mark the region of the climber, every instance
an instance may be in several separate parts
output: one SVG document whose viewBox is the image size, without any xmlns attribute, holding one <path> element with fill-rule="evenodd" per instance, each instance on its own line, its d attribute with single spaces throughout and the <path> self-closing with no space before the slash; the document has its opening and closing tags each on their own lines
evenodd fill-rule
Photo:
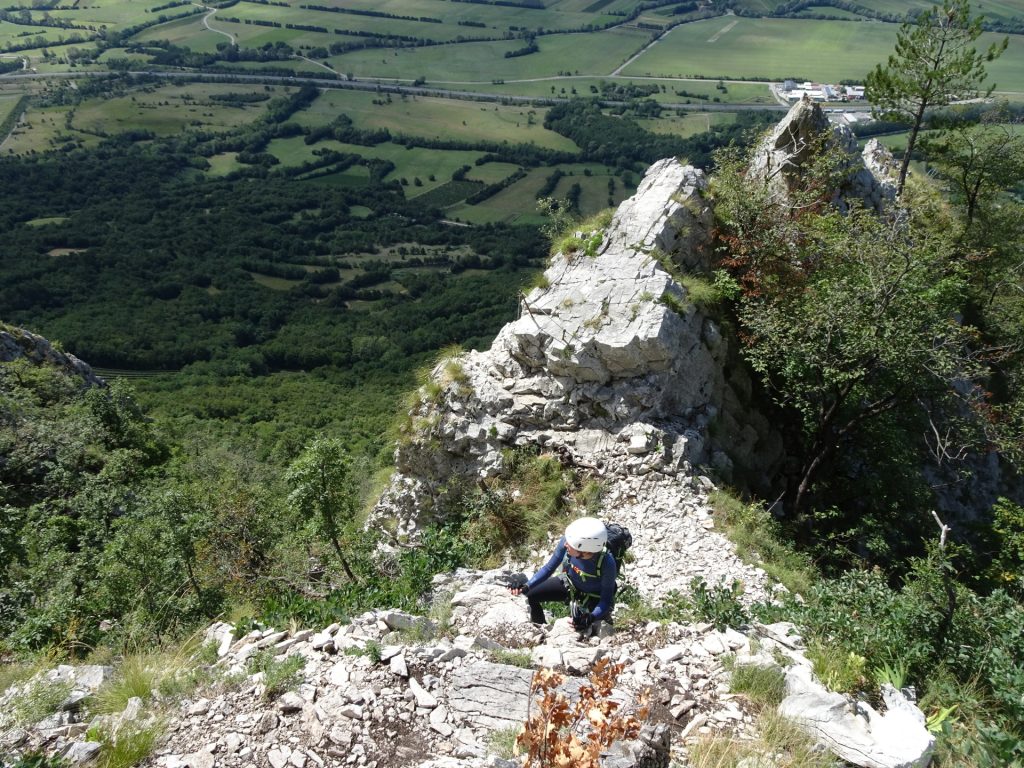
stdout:
<svg viewBox="0 0 1024 768">
<path fill-rule="evenodd" d="M 582 517 L 569 525 L 550 559 L 526 584 L 509 587 L 513 594 L 525 594 L 529 603 L 531 621 L 536 624 L 546 624 L 542 602 L 569 602 L 573 609 L 571 619 L 574 628 L 581 632 L 590 630 L 603 620 L 610 620 L 616 589 L 617 564 L 612 553 L 606 550 L 608 535 L 604 522 L 592 517 Z M 560 565 L 560 573 L 554 575 Z"/>
</svg>

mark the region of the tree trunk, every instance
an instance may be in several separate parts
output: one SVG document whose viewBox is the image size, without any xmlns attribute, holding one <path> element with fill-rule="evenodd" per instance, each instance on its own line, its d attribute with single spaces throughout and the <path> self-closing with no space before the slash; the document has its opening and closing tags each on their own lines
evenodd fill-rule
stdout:
<svg viewBox="0 0 1024 768">
<path fill-rule="evenodd" d="M 359 583 L 359 581 L 352 571 L 344 555 L 337 537 L 333 536 L 332 535 L 331 540 L 333 546 L 345 572 L 350 581 L 354 583 Z"/>
</svg>

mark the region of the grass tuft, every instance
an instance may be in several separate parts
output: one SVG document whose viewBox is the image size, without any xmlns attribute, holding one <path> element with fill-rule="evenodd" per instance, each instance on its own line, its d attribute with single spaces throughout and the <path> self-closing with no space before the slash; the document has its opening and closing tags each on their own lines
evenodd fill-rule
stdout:
<svg viewBox="0 0 1024 768">
<path fill-rule="evenodd" d="M 96 768 L 131 768 L 146 759 L 153 751 L 164 730 L 163 723 L 158 722 L 147 726 L 121 728 L 115 736 L 105 731 L 89 733 L 88 738 L 101 744 L 101 748 L 96 760 Z"/>
<path fill-rule="evenodd" d="M 490 752 L 494 754 L 501 759 L 506 760 L 512 760 L 516 755 L 516 741 L 517 737 L 522 730 L 522 726 L 511 726 L 509 727 L 495 730 L 488 734 L 487 738 L 487 742 Z"/>
<path fill-rule="evenodd" d="M 528 651 L 500 649 L 496 649 L 491 652 L 492 660 L 497 663 L 528 669 L 532 667 L 532 659 L 531 655 Z"/>
<path fill-rule="evenodd" d="M 279 660 L 275 657 L 272 649 L 268 649 L 255 654 L 249 662 L 250 671 L 264 673 L 264 688 L 263 699 L 272 700 L 289 690 L 296 689 L 302 680 L 300 673 L 306 662 L 301 656 L 295 655 Z"/>
<path fill-rule="evenodd" d="M 715 735 L 701 740 L 690 751 L 688 765 L 692 768 L 738 768 L 742 766 L 757 768 L 834 768 L 836 761 L 829 753 L 818 749 L 814 739 L 806 734 L 795 724 L 770 709 L 766 709 L 760 716 L 756 724 L 756 738 L 742 740 L 723 735 Z"/>
<path fill-rule="evenodd" d="M 742 694 L 748 699 L 759 709 L 773 708 L 779 706 L 785 695 L 785 674 L 780 668 L 772 666 L 761 666 L 749 664 L 735 664 L 731 670 L 730 685 L 732 692 Z"/>
<path fill-rule="evenodd" d="M 56 712 L 62 703 L 70 694 L 72 687 L 71 682 L 60 682 L 41 679 L 33 683 L 28 689 L 13 702 L 12 712 L 15 725 L 25 725 L 35 723 Z"/>
<path fill-rule="evenodd" d="M 166 660 L 159 655 L 145 654 L 129 656 L 124 659 L 114 678 L 103 685 L 94 697 L 92 710 L 101 714 L 110 714 L 123 711 L 131 698 L 136 697 L 148 702 L 164 676 L 172 677 L 177 670 L 171 670 L 162 663 Z"/>
</svg>

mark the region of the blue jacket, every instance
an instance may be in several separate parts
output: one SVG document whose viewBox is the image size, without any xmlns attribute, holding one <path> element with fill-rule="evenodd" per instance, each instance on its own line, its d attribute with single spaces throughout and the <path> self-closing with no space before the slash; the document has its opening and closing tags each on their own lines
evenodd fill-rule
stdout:
<svg viewBox="0 0 1024 768">
<path fill-rule="evenodd" d="M 564 564 L 562 571 L 575 590 L 592 595 L 596 595 L 600 598 L 598 604 L 591 612 L 595 620 L 603 618 L 610 614 L 613 608 L 616 589 L 617 565 L 613 555 L 609 552 L 597 553 L 594 558 L 584 559 L 568 556 L 564 535 L 551 557 L 545 564 L 528 582 L 528 587 L 532 588 L 548 579 L 558 567 Z M 599 562 L 601 573 L 597 575 Z"/>
</svg>

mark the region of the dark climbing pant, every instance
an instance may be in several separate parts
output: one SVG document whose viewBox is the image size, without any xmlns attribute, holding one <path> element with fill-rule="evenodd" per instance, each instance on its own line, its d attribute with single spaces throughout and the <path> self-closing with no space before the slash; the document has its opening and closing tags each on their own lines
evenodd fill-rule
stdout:
<svg viewBox="0 0 1024 768">
<path fill-rule="evenodd" d="M 531 622 L 542 625 L 546 623 L 545 613 L 542 604 L 550 602 L 561 602 L 567 604 L 571 601 L 571 595 L 562 578 L 558 576 L 553 576 L 530 589 L 527 595 L 530 611 L 530 618 Z M 595 608 L 599 601 L 599 595 L 585 595 L 583 600 L 585 608 L 590 609 Z"/>
</svg>

